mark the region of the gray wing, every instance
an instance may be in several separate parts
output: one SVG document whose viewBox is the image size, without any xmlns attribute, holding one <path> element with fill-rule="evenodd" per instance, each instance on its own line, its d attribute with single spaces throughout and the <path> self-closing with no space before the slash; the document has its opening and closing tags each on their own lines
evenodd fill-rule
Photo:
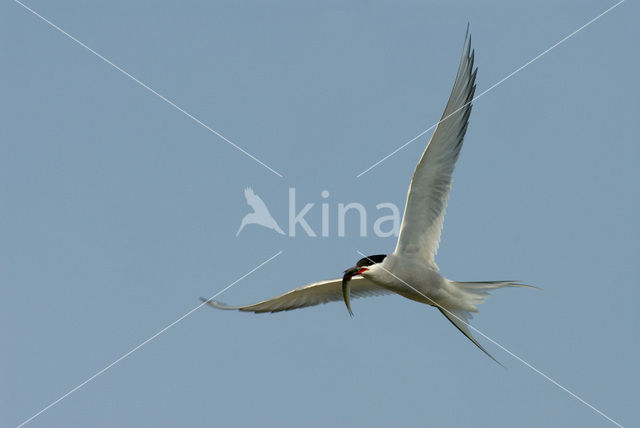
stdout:
<svg viewBox="0 0 640 428">
<path fill-rule="evenodd" d="M 395 252 L 410 255 L 419 254 L 430 265 L 436 269 L 435 256 L 438 249 L 454 168 L 460 152 L 467 127 L 474 93 L 477 67 L 474 71 L 474 53 L 471 49 L 470 38 L 467 31 L 463 52 L 456 79 L 448 102 L 441 120 L 430 140 L 415 170 L 409 189 L 398 241 Z"/>
<path fill-rule="evenodd" d="M 213 307 L 226 310 L 237 310 L 258 313 L 287 311 L 326 303 L 330 302 L 343 300 L 342 289 L 342 279 L 336 279 L 332 280 L 324 281 L 314 283 L 297 288 L 274 298 L 254 304 L 243 306 L 229 306 L 211 299 L 207 299 L 201 298 L 201 300 Z M 393 294 L 393 292 L 383 288 L 362 277 L 354 277 L 351 281 L 351 297 L 355 298 L 373 296 L 388 294 Z"/>
</svg>

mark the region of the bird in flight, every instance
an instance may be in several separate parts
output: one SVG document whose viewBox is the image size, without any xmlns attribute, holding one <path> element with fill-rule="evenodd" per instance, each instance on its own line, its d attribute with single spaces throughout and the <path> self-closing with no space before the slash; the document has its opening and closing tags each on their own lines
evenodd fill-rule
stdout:
<svg viewBox="0 0 640 428">
<path fill-rule="evenodd" d="M 257 224 L 268 228 L 274 230 L 280 234 L 284 234 L 284 233 L 270 213 L 264 201 L 249 187 L 247 187 L 244 192 L 247 204 L 252 207 L 254 211 L 245 215 L 241 222 L 241 224 L 236 234 L 237 237 L 247 224 Z"/>
<path fill-rule="evenodd" d="M 373 255 L 360 259 L 355 266 L 346 270 L 342 279 L 327 280 L 306 285 L 265 301 L 245 306 L 229 306 L 211 299 L 201 299 L 209 305 L 221 309 L 260 313 L 285 311 L 343 300 L 351 316 L 350 296 L 355 298 L 396 293 L 406 298 L 435 307 L 461 332 L 489 357 L 500 364 L 472 335 L 468 327 L 473 312 L 478 312 L 477 305 L 483 303 L 491 290 L 504 287 L 535 287 L 511 281 L 465 282 L 452 281 L 441 275 L 435 259 L 439 244 L 454 168 L 462 146 L 472 106 L 477 68 L 474 68 L 474 54 L 467 29 L 462 56 L 453 88 L 441 120 L 437 126 L 415 170 L 410 184 L 399 236 L 395 250 L 389 255 Z"/>
</svg>

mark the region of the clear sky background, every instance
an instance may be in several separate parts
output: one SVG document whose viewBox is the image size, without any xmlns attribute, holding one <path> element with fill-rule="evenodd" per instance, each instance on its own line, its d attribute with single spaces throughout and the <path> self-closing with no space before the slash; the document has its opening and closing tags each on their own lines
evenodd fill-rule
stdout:
<svg viewBox="0 0 640 428">
<path fill-rule="evenodd" d="M 479 93 L 615 3 L 606 1 L 534 2 L 201 2 L 58 1 L 29 0 L 28 5 L 280 172 L 285 178 L 276 176 L 10 0 L 1 3 L 0 274 L 0 426 L 16 426 L 150 336 L 279 251 L 284 253 L 219 297 L 232 304 L 251 303 L 315 280 L 334 278 L 360 258 L 356 250 L 369 254 L 392 252 L 396 238 L 359 237 L 354 215 L 343 238 L 336 237 L 335 219 L 338 202 L 360 202 L 370 210 L 369 232 L 380 201 L 403 205 L 410 177 L 428 139 L 421 138 L 364 176 L 355 175 L 438 120 L 455 77 L 467 22 L 471 22 Z M 545 292 L 520 289 L 496 291 L 473 320 L 475 326 L 625 426 L 639 424 L 640 333 L 639 102 L 638 4 L 628 1 L 476 102 L 450 199 L 438 260 L 443 275 L 456 280 L 515 279 L 544 288 Z M 353 320 L 341 302 L 272 316 L 225 312 L 204 307 L 33 421 L 30 426 L 381 426 L 611 426 L 608 421 L 481 337 L 479 341 L 507 367 L 506 371 L 486 357 L 432 308 L 393 296 L 352 301 Z M 295 186 L 299 203 L 316 202 L 307 220 L 319 231 L 321 192 L 328 189 L 332 221 L 330 238 L 287 237 L 253 225 L 234 235 L 248 209 L 242 190 L 251 185 L 286 229 L 288 188 Z"/>
</svg>

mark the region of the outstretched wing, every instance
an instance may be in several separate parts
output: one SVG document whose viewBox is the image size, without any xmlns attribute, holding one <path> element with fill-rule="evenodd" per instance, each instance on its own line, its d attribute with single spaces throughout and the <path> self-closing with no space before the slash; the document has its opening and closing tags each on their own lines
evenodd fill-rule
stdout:
<svg viewBox="0 0 640 428">
<path fill-rule="evenodd" d="M 409 189 L 398 241 L 395 252 L 407 255 L 421 255 L 429 265 L 436 269 L 435 257 L 439 244 L 449 192 L 451 187 L 453 171 L 461 149 L 471 110 L 471 103 L 475 90 L 475 80 L 477 69 L 473 69 L 474 53 L 471 49 L 470 38 L 467 31 L 463 52 L 456 79 L 448 102 L 441 120 L 436 129 L 415 170 Z"/>
<path fill-rule="evenodd" d="M 241 306 L 229 306 L 221 303 L 214 300 L 201 298 L 201 300 L 214 307 L 227 310 L 237 310 L 258 313 L 286 311 L 306 307 L 313 306 L 330 302 L 343 300 L 341 279 L 322 281 L 297 288 L 274 298 L 251 305 Z M 383 288 L 362 277 L 354 277 L 351 281 L 351 297 L 355 298 L 373 296 L 387 294 L 393 294 L 393 292 Z"/>
</svg>

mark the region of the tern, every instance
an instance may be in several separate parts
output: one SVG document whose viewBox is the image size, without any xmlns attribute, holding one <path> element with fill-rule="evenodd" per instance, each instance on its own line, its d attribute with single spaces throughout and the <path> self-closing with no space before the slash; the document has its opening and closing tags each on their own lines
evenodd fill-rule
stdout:
<svg viewBox="0 0 640 428">
<path fill-rule="evenodd" d="M 483 303 L 490 290 L 505 287 L 534 287 L 514 281 L 459 282 L 450 280 L 441 275 L 435 259 L 438 248 L 455 165 L 460 153 L 467 128 L 473 100 L 477 70 L 474 66 L 474 52 L 471 48 L 470 34 L 467 28 L 462 55 L 454 85 L 442 117 L 417 165 L 410 184 L 396 249 L 389 255 L 380 254 L 361 258 L 355 266 L 344 271 L 343 278 L 312 283 L 292 290 L 274 298 L 246 306 L 229 306 L 211 299 L 201 299 L 209 305 L 221 309 L 260 313 L 285 311 L 343 300 L 352 316 L 349 296 L 355 298 L 396 293 L 408 299 L 435 307 L 461 332 L 490 358 L 500 364 L 472 335 L 468 327 L 473 313 L 478 312 L 477 305 Z"/>
</svg>

